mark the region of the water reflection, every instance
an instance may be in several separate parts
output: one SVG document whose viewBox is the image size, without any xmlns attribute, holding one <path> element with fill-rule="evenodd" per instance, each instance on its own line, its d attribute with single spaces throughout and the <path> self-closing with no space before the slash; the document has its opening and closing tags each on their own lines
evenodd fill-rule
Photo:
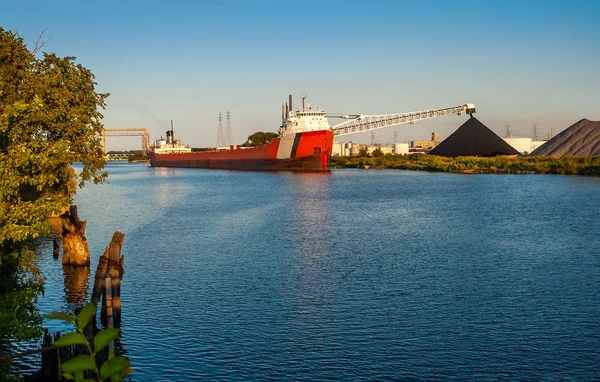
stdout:
<svg viewBox="0 0 600 382">
<path fill-rule="evenodd" d="M 327 228 L 330 222 L 331 208 L 331 178 L 330 173 L 300 173 L 288 179 L 289 183 L 290 193 L 296 194 L 298 204 L 296 208 L 299 213 L 299 221 L 300 233 L 308 240 L 302 240 L 303 244 L 309 245 L 315 241 L 310 238 L 315 238 L 315 235 L 320 237 L 328 232 Z M 309 250 L 306 252 L 313 252 Z"/>
<path fill-rule="evenodd" d="M 165 209 L 172 205 L 174 200 L 173 199 L 176 189 L 175 182 L 174 180 L 176 176 L 175 169 L 171 168 L 154 168 L 154 174 L 160 178 L 158 182 L 157 187 L 153 190 L 155 198 L 154 204 L 156 208 L 161 209 Z"/>
<path fill-rule="evenodd" d="M 153 167 L 154 173 L 155 175 L 160 177 L 164 176 L 171 177 L 175 175 L 176 170 L 175 168 L 163 167 Z"/>
<path fill-rule="evenodd" d="M 90 268 L 78 266 L 65 265 L 63 266 L 64 278 L 64 291 L 65 293 L 64 297 L 68 306 L 72 308 L 85 305 L 90 300 L 89 287 Z"/>
<path fill-rule="evenodd" d="M 302 280 L 296 285 L 301 285 L 302 289 L 296 291 L 297 297 L 301 299 L 300 308 L 305 313 L 311 312 L 319 316 L 320 296 L 327 270 L 329 266 L 331 252 L 330 247 L 332 210 L 331 199 L 331 177 L 329 173 L 324 174 L 301 174 L 289 179 L 290 192 L 294 197 L 295 204 L 293 208 L 294 214 L 294 220 L 297 226 L 297 232 L 294 245 L 295 264 L 293 277 Z"/>
</svg>

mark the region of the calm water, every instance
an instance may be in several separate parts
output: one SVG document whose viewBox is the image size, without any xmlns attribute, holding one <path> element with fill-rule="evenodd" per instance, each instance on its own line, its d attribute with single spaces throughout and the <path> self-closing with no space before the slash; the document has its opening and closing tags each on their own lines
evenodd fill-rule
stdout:
<svg viewBox="0 0 600 382">
<path fill-rule="evenodd" d="M 532 175 L 517 176 L 436 174 L 404 171 L 338 170 L 325 174 L 262 173 L 185 169 L 152 169 L 143 164 L 109 164 L 110 185 L 86 186 L 76 197 L 81 217 L 86 219 L 93 269 L 115 230 L 126 233 L 123 252 L 126 256 L 122 292 L 123 321 L 122 348 L 134 366 L 133 381 L 210 379 L 237 380 L 411 379 L 418 380 L 600 380 L 600 178 Z M 46 294 L 39 304 L 43 313 L 59 310 L 69 311 L 89 297 L 88 273 L 76 275 L 79 281 L 64 285 L 61 263 L 53 260 L 50 245 L 40 255 L 40 263 L 47 277 Z M 49 322 L 51 328 L 60 329 L 59 323 Z"/>
</svg>

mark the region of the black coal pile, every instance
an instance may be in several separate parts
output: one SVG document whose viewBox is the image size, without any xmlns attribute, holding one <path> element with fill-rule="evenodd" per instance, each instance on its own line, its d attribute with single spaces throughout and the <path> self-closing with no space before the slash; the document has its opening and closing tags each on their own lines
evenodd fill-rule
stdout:
<svg viewBox="0 0 600 382">
<path fill-rule="evenodd" d="M 517 155 L 520 153 L 476 118 L 471 117 L 452 134 L 438 145 L 428 154 L 448 157 L 465 156 L 491 157 L 501 155 Z"/>
<path fill-rule="evenodd" d="M 591 121 L 587 119 L 582 119 L 566 129 L 533 151 L 529 156 L 548 156 L 560 158 L 566 156 L 600 156 L 600 121 Z"/>
</svg>

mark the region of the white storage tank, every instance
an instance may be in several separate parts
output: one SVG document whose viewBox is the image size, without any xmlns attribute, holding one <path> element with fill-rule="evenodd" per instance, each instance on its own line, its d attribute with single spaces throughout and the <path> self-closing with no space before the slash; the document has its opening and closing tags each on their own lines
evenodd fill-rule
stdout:
<svg viewBox="0 0 600 382">
<path fill-rule="evenodd" d="M 394 146 L 394 154 L 408 154 L 409 152 L 409 144 L 407 143 L 395 143 Z"/>
<path fill-rule="evenodd" d="M 343 150 L 344 143 L 340 143 L 334 142 L 332 145 L 332 156 L 342 156 L 344 155 Z"/>
<path fill-rule="evenodd" d="M 351 155 L 351 151 L 352 143 L 350 142 L 351 143 L 346 143 L 342 144 L 342 153 L 341 155 L 345 156 L 349 156 Z"/>
<path fill-rule="evenodd" d="M 359 155 L 360 151 L 360 145 L 356 144 L 352 144 L 350 150 L 350 155 Z"/>
</svg>

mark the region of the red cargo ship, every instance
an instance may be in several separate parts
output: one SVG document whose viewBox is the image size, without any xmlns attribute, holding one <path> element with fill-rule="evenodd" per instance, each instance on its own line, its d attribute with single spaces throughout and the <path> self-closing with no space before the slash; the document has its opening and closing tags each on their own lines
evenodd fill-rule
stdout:
<svg viewBox="0 0 600 382">
<path fill-rule="evenodd" d="M 328 171 L 332 151 L 333 137 L 333 132 L 324 111 L 319 109 L 313 110 L 310 105 L 305 105 L 303 100 L 302 110 L 291 111 L 292 99 L 290 95 L 289 102 L 282 109 L 282 125 L 277 138 L 263 146 L 246 148 L 238 146 L 231 146 L 227 149 L 194 152 L 174 139 L 173 128 L 167 132 L 167 140 L 157 140 L 148 155 L 151 166 L 156 167 L 176 167 L 245 170 L 284 171 Z"/>
</svg>

